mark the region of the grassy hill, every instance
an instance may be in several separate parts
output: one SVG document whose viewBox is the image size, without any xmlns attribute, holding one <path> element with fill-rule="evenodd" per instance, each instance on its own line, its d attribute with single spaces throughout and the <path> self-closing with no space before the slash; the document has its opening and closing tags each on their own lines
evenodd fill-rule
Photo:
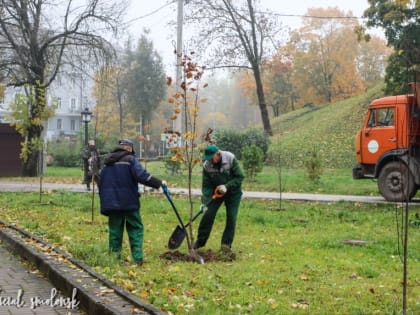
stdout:
<svg viewBox="0 0 420 315">
<path fill-rule="evenodd" d="M 368 106 L 372 100 L 382 96 L 382 83 L 374 88 L 359 96 L 341 101 L 330 105 L 321 106 L 317 106 L 310 108 L 303 108 L 280 116 L 271 121 L 274 135 L 271 140 L 272 142 L 272 149 L 276 151 L 280 150 L 281 164 L 287 168 L 301 168 L 309 153 L 314 151 L 318 152 L 323 168 L 345 168 L 352 167 L 355 162 L 354 143 L 356 131 L 361 128 Z"/>
</svg>

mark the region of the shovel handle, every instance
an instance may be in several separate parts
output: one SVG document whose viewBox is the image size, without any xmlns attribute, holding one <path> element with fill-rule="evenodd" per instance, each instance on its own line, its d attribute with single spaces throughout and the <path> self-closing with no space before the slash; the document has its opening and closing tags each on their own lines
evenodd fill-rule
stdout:
<svg viewBox="0 0 420 315">
<path fill-rule="evenodd" d="M 190 221 L 185 224 L 184 228 L 187 228 L 190 224 L 191 223 L 197 219 L 203 212 L 203 210 L 200 210 L 200 211 L 196 213 Z"/>
<path fill-rule="evenodd" d="M 223 197 L 225 194 L 220 193 L 217 189 L 216 187 L 213 192 L 212 198 L 204 204 L 204 206 L 208 206 L 213 200 Z"/>
<path fill-rule="evenodd" d="M 166 185 L 165 187 L 163 184 L 162 189 L 164 193 L 171 205 L 174 211 L 181 226 L 185 231 L 185 226 L 182 220 L 178 211 L 175 206 L 171 197 L 168 189 Z"/>
</svg>

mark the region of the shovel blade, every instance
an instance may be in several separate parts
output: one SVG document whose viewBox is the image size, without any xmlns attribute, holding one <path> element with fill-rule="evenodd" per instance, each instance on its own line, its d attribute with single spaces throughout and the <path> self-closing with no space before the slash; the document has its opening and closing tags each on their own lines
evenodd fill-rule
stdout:
<svg viewBox="0 0 420 315">
<path fill-rule="evenodd" d="M 181 228 L 180 226 L 177 226 L 170 237 L 168 243 L 168 248 L 172 250 L 175 249 L 176 249 L 181 245 L 183 241 L 186 236 L 186 230 Z"/>
</svg>

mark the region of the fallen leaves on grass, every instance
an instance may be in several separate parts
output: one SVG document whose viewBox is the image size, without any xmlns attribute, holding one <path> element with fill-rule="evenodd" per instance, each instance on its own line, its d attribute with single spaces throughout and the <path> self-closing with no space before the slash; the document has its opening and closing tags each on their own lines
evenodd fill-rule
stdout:
<svg viewBox="0 0 420 315">
<path fill-rule="evenodd" d="M 159 256 L 161 257 L 160 258 L 175 262 L 181 261 L 182 262 L 196 262 L 196 259 L 189 254 L 178 252 L 180 251 L 168 251 Z M 202 251 L 197 251 L 197 255 L 198 254 L 203 258 L 204 262 L 226 261 L 218 254 L 219 253 L 213 251 L 209 249 L 210 250 Z"/>
</svg>

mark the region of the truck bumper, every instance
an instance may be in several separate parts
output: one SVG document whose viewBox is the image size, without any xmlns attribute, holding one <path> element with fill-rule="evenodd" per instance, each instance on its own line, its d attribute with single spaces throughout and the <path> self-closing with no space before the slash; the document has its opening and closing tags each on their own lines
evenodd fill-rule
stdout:
<svg viewBox="0 0 420 315">
<path fill-rule="evenodd" d="M 353 179 L 372 179 L 376 178 L 374 174 L 374 165 L 359 164 L 353 168 L 352 171 Z"/>
<path fill-rule="evenodd" d="M 353 179 L 361 179 L 365 178 L 363 174 L 363 171 L 361 167 L 359 166 L 352 168 L 352 173 Z"/>
</svg>

